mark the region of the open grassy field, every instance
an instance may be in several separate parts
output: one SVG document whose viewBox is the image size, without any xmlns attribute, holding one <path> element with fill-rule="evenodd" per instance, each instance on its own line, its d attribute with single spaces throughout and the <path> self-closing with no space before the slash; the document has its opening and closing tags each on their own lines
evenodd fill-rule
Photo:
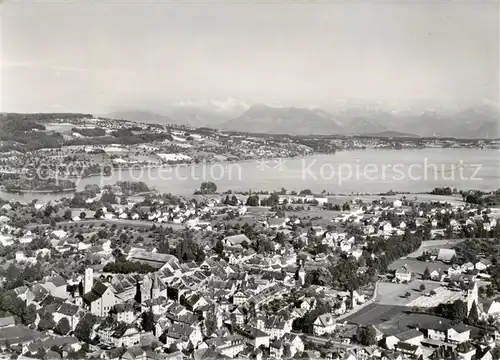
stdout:
<svg viewBox="0 0 500 360">
<path fill-rule="evenodd" d="M 376 300 L 379 304 L 389 305 L 410 306 L 409 303 L 416 300 L 425 294 L 440 287 L 439 282 L 416 280 L 407 284 L 389 283 L 380 282 L 378 285 Z M 425 287 L 425 290 L 421 292 L 420 287 L 423 283 Z M 411 295 L 408 297 L 403 297 L 407 292 Z"/>
<path fill-rule="evenodd" d="M 396 270 L 402 266 L 406 265 L 412 273 L 416 273 L 417 277 L 421 277 L 427 267 L 428 267 L 430 272 L 434 270 L 440 270 L 446 271 L 451 266 L 440 262 L 427 262 L 409 258 L 402 258 L 395 261 L 389 265 L 388 270 Z"/>
<path fill-rule="evenodd" d="M 367 325 L 370 324 L 376 325 L 383 322 L 388 320 L 397 315 L 402 313 L 406 308 L 402 306 L 386 305 L 381 304 L 377 303 L 372 303 L 354 314 L 344 319 L 344 321 L 350 323 Z"/>
<path fill-rule="evenodd" d="M 448 239 L 450 240 L 444 239 L 446 240 L 433 240 L 423 241 L 419 249 L 412 253 L 407 256 L 407 258 L 416 258 L 422 255 L 424 251 L 430 251 L 433 249 L 451 249 L 461 242 L 466 239 Z"/>
</svg>

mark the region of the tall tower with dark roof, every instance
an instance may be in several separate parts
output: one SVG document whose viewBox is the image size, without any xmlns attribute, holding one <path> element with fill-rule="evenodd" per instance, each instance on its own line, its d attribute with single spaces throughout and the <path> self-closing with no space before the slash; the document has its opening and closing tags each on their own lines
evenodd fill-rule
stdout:
<svg viewBox="0 0 500 360">
<path fill-rule="evenodd" d="M 157 274 L 155 274 L 151 290 L 151 299 L 155 299 L 159 298 L 160 294 L 160 282 L 159 278 Z"/>
</svg>

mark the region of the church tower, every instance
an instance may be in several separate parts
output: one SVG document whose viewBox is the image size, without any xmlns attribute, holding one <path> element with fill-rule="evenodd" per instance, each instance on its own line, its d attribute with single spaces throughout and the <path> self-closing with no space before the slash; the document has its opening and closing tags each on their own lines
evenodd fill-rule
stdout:
<svg viewBox="0 0 500 360">
<path fill-rule="evenodd" d="M 93 269 L 91 268 L 86 268 L 85 271 L 84 279 L 83 284 L 83 293 L 86 294 L 90 292 L 92 290 L 93 286 Z"/>
<path fill-rule="evenodd" d="M 469 284 L 469 287 L 467 293 L 467 310 L 468 314 L 469 314 L 473 304 L 475 303 L 477 307 L 478 303 L 479 305 L 478 298 L 478 285 L 477 281 L 473 281 L 473 283 Z"/>
<path fill-rule="evenodd" d="M 151 299 L 154 299 L 152 300 L 159 298 L 160 294 L 160 281 L 157 275 L 155 274 L 151 290 Z"/>
<path fill-rule="evenodd" d="M 141 297 L 140 301 L 143 302 L 147 300 L 151 299 L 152 281 L 150 277 L 146 274 L 140 286 L 140 293 Z"/>
<path fill-rule="evenodd" d="M 300 265 L 296 273 L 295 279 L 298 286 L 304 286 L 305 283 L 306 273 L 302 263 L 300 263 Z"/>
</svg>

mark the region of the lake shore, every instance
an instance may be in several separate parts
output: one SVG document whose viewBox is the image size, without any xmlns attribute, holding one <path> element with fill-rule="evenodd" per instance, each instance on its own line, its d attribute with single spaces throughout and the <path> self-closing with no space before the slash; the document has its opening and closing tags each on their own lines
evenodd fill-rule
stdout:
<svg viewBox="0 0 500 360">
<path fill-rule="evenodd" d="M 324 193 L 351 195 L 358 194 L 385 194 L 391 191 L 409 194 L 418 194 L 427 193 L 437 187 L 449 187 L 463 190 L 474 189 L 489 191 L 498 189 L 500 178 L 497 168 L 497 158 L 498 154 L 497 150 L 446 149 L 437 148 L 417 150 L 366 150 L 340 151 L 333 155 L 316 155 L 283 159 L 247 160 L 239 162 L 221 162 L 194 165 L 170 166 L 160 168 L 140 169 L 135 168 L 113 170 L 109 176 L 96 176 L 76 181 L 77 191 L 83 190 L 86 185 L 95 184 L 101 186 L 112 185 L 119 181 L 143 181 L 151 188 L 159 192 L 185 196 L 191 196 L 200 186 L 202 182 L 211 181 L 217 185 L 218 192 L 248 192 L 252 190 L 273 192 L 285 189 L 299 191 L 309 189 L 316 194 Z M 0 193 L 0 197 L 9 200 L 29 201 L 38 198 L 42 201 L 64 197 L 68 197 L 71 192 L 60 194 L 31 194 L 19 195 Z M 427 167 L 441 167 L 449 172 L 440 173 L 433 171 L 427 171 Z M 399 164 L 406 177 L 398 177 L 398 168 Z M 450 169 L 457 169 L 454 179 L 449 173 Z M 473 164 L 482 167 L 476 175 Z M 459 162 L 469 166 L 458 169 Z M 342 173 L 347 170 L 351 170 L 352 174 Z M 374 172 L 363 171 L 375 168 Z M 357 175 L 356 169 L 361 169 Z"/>
</svg>

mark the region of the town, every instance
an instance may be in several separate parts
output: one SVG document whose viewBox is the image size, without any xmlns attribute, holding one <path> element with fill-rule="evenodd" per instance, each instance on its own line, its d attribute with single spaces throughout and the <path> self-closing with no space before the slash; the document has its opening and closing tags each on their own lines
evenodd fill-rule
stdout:
<svg viewBox="0 0 500 360">
<path fill-rule="evenodd" d="M 0 360 L 500 360 L 500 137 L 498 1 L 171 1 L 167 0 L 81 1 L 0 1 L 1 45 L 0 86 Z"/>
<path fill-rule="evenodd" d="M 22 359 L 274 359 L 289 358 L 312 359 L 499 359 L 500 350 L 500 265 L 497 261 L 500 252 L 499 191 L 486 195 L 480 192 L 459 194 L 451 189 L 434 189 L 430 194 L 417 196 L 394 195 L 338 196 L 312 193 L 309 189 L 282 190 L 267 194 L 218 193 L 215 183 L 203 183 L 191 198 L 151 192 L 144 183 L 121 182 L 111 186 L 90 185 L 72 197 L 46 203 L 35 201 L 28 203 L 0 202 L 0 283 L 0 348 L 4 357 Z"/>
</svg>

